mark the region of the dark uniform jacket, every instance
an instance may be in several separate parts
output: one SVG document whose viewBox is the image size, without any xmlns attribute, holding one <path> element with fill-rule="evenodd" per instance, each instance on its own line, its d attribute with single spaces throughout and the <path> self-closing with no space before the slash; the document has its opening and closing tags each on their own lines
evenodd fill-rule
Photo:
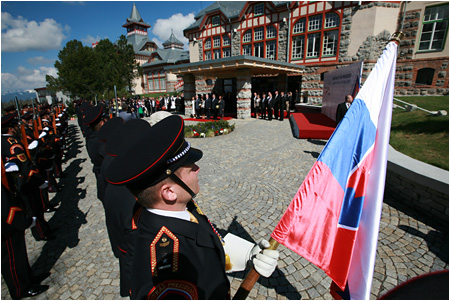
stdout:
<svg viewBox="0 0 450 301">
<path fill-rule="evenodd" d="M 144 209 L 140 216 L 133 260 L 131 280 L 131 299 L 161 298 L 166 299 L 229 299 L 230 284 L 225 272 L 225 256 L 223 247 L 220 240 L 205 216 L 193 211 L 193 215 L 197 218 L 198 223 L 183 220 L 154 214 Z"/>
<path fill-rule="evenodd" d="M 338 106 L 336 112 L 336 123 L 339 124 L 340 122 L 344 117 L 347 111 L 348 110 L 345 102 L 338 104 Z"/>
</svg>

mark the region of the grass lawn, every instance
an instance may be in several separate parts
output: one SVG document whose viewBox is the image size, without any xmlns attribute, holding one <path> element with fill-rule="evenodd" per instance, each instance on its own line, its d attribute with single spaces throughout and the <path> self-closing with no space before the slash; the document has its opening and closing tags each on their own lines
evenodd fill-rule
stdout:
<svg viewBox="0 0 450 301">
<path fill-rule="evenodd" d="M 390 145 L 398 151 L 404 154 L 421 161 L 438 167 L 444 169 L 449 170 L 449 116 L 433 116 L 420 110 L 416 110 L 411 112 L 406 112 L 399 108 L 393 110 L 390 140 Z M 449 96 L 426 96 L 424 97 L 417 96 L 413 97 L 393 97 L 418 106 L 429 111 L 435 111 L 444 110 L 449 112 Z M 394 100 L 394 104 L 403 106 L 405 105 Z"/>
</svg>

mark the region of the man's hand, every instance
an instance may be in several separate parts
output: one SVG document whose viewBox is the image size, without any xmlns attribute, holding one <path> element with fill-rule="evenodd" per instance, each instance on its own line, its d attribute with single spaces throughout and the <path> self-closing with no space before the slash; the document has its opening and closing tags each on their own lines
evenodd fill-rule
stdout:
<svg viewBox="0 0 450 301">
<path fill-rule="evenodd" d="M 266 240 L 262 239 L 260 243 L 254 246 L 251 251 L 251 258 L 253 266 L 258 273 L 262 276 L 266 277 L 270 277 L 274 271 L 277 266 L 277 262 L 279 257 L 279 252 L 275 250 L 266 250 L 270 247 L 270 243 Z"/>
</svg>

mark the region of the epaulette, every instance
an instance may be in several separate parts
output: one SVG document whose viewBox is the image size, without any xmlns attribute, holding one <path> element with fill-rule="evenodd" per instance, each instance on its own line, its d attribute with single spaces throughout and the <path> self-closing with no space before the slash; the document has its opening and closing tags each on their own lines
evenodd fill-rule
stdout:
<svg viewBox="0 0 450 301">
<path fill-rule="evenodd" d="M 163 226 L 155 237 L 150 246 L 151 264 L 151 270 L 153 277 L 156 277 L 159 273 L 164 271 L 170 269 L 171 272 L 177 272 L 179 267 L 179 241 L 177 237 L 167 228 Z"/>
</svg>

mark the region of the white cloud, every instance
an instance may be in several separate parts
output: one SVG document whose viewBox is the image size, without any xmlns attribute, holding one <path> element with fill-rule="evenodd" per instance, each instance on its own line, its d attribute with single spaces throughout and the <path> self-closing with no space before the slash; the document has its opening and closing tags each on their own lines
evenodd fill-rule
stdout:
<svg viewBox="0 0 450 301">
<path fill-rule="evenodd" d="M 102 39 L 101 37 L 97 35 L 96 37 L 92 37 L 91 35 L 87 35 L 86 37 L 81 39 L 82 43 L 86 46 L 91 47 L 92 45 L 92 43 L 98 42 Z"/>
<path fill-rule="evenodd" d="M 170 36 L 173 28 L 174 35 L 177 39 L 184 43 L 185 50 L 188 46 L 188 39 L 183 36 L 183 30 L 190 25 L 195 21 L 193 12 L 185 16 L 180 13 L 172 15 L 169 19 L 158 19 L 153 26 L 152 32 L 157 38 L 152 40 L 158 44 L 159 41 L 166 41 Z"/>
<path fill-rule="evenodd" d="M 40 67 L 37 69 L 27 69 L 24 67 L 20 66 L 15 73 L 1 73 L 1 86 L 2 94 L 13 92 L 29 90 L 41 87 L 45 87 L 47 83 L 45 79 L 47 74 L 52 76 L 57 77 L 57 72 L 56 68 L 52 67 Z"/>
<path fill-rule="evenodd" d="M 29 21 L 20 16 L 15 18 L 6 12 L 1 12 L 1 50 L 7 52 L 16 52 L 32 50 L 41 50 L 60 49 L 62 42 L 66 37 L 65 33 L 70 32 L 70 27 L 66 25 L 64 27 L 53 19 L 48 19 L 48 18 L 41 22 Z"/>
<path fill-rule="evenodd" d="M 45 65 L 54 64 L 56 60 L 57 59 L 47 59 L 42 56 L 38 56 L 36 57 L 31 57 L 27 59 L 27 62 L 32 65 Z"/>
</svg>

